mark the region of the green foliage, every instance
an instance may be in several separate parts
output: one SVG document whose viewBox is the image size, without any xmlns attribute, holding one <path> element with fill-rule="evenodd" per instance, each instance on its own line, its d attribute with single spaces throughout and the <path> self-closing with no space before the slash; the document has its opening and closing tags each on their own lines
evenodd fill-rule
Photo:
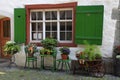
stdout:
<svg viewBox="0 0 120 80">
<path fill-rule="evenodd" d="M 52 50 L 50 49 L 52 49 L 57 46 L 58 41 L 55 39 L 51 38 L 47 38 L 43 40 L 42 39 L 41 43 L 44 48 Z"/>
<path fill-rule="evenodd" d="M 41 50 L 40 48 L 40 54 L 51 54 L 53 51 L 53 49 L 49 50 L 51 49 L 42 48 Z"/>
<path fill-rule="evenodd" d="M 4 50 L 5 54 L 15 54 L 20 51 L 20 46 L 13 41 L 7 41 L 5 45 L 4 46 Z"/>
<path fill-rule="evenodd" d="M 90 45 L 87 41 L 83 42 L 85 43 L 85 48 L 83 52 L 88 60 L 95 60 L 97 58 L 101 58 L 102 56 L 101 55 L 100 48 L 96 45 Z"/>
</svg>

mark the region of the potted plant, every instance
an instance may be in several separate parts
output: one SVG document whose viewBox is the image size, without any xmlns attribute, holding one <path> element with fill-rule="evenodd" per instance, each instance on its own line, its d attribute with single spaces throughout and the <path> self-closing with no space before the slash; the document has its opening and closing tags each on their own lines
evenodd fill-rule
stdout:
<svg viewBox="0 0 120 80">
<path fill-rule="evenodd" d="M 41 49 L 40 50 L 40 54 L 47 54 L 49 55 L 54 51 L 49 49 L 43 48 Z"/>
<path fill-rule="evenodd" d="M 25 52 L 29 54 L 28 55 L 29 57 L 33 57 L 34 55 L 34 53 L 38 52 L 38 50 L 36 44 L 30 43 L 29 44 L 25 46 Z"/>
<path fill-rule="evenodd" d="M 5 45 L 4 46 L 4 50 L 6 56 L 8 54 L 13 55 L 20 51 L 20 46 L 13 41 L 7 41 Z"/>
<path fill-rule="evenodd" d="M 86 59 L 91 60 L 89 61 L 96 60 L 99 56 L 99 59 L 103 57 L 101 55 L 100 48 L 96 45 L 91 45 L 87 42 L 85 42 L 85 48 L 83 52 L 85 55 Z"/>
<path fill-rule="evenodd" d="M 43 46 L 43 49 L 42 52 L 44 49 L 45 53 L 51 54 L 56 46 L 57 46 L 58 42 L 56 39 L 51 38 L 47 38 L 41 41 L 41 45 Z M 41 51 L 41 50 L 40 49 L 40 51 Z"/>
<path fill-rule="evenodd" d="M 64 47 L 59 48 L 60 53 L 61 51 L 61 56 L 63 60 L 68 59 L 70 57 L 68 56 L 70 53 L 70 49 L 69 48 L 64 46 Z"/>
<path fill-rule="evenodd" d="M 43 40 L 42 39 L 41 43 L 44 48 L 48 49 L 52 49 L 57 46 L 57 42 L 58 43 L 56 39 L 51 38 L 47 38 Z"/>
<path fill-rule="evenodd" d="M 84 64 L 86 56 L 85 58 L 85 56 L 84 52 L 80 52 L 79 49 L 76 53 L 76 56 L 79 61 L 80 64 Z"/>
</svg>

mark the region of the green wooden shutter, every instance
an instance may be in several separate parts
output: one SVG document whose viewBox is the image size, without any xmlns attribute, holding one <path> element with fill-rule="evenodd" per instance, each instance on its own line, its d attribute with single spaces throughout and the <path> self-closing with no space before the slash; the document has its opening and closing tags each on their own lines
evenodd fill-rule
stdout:
<svg viewBox="0 0 120 80">
<path fill-rule="evenodd" d="M 15 42 L 20 43 L 25 43 L 26 35 L 26 14 L 25 16 L 26 12 L 24 8 L 15 8 L 14 11 L 14 38 Z"/>
<path fill-rule="evenodd" d="M 96 44 L 101 45 L 102 43 L 102 39 L 103 23 L 103 15 L 104 7 L 101 5 L 97 6 L 77 6 L 76 11 L 76 23 L 75 40 L 76 44 L 83 44 L 83 41 L 86 40 L 91 44 Z"/>
</svg>

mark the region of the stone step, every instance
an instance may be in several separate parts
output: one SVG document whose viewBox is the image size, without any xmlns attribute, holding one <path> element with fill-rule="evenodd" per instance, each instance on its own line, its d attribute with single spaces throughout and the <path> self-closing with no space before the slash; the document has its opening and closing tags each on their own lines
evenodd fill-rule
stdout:
<svg viewBox="0 0 120 80">
<path fill-rule="evenodd" d="M 8 66 L 10 62 L 9 59 L 4 59 L 0 58 L 0 67 L 7 67 Z"/>
</svg>

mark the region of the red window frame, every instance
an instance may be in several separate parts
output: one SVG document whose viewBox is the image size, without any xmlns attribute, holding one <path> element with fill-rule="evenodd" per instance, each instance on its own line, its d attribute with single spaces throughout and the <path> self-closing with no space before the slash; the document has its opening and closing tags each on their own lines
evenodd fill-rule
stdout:
<svg viewBox="0 0 120 80">
<path fill-rule="evenodd" d="M 73 34 L 72 39 L 72 43 L 59 43 L 58 46 L 66 46 L 66 45 L 71 47 L 75 47 L 76 45 L 74 41 L 75 37 L 74 39 L 75 31 L 75 14 L 77 3 L 78 2 L 73 2 L 69 3 L 57 4 L 41 4 L 31 5 L 27 5 L 25 6 L 26 10 L 26 43 L 27 45 L 30 41 L 30 26 L 29 28 L 30 24 L 30 10 L 33 9 L 54 9 L 58 8 L 56 9 L 63 8 L 73 8 L 73 16 L 74 14 L 73 19 L 73 29 L 72 36 Z M 38 45 L 42 45 L 40 43 L 36 43 Z"/>
</svg>

